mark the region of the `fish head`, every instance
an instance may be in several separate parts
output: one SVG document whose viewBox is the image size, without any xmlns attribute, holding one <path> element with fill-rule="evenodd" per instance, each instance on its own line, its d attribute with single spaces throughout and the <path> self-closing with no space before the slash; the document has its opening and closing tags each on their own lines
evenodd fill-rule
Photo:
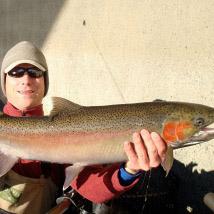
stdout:
<svg viewBox="0 0 214 214">
<path fill-rule="evenodd" d="M 193 145 L 210 140 L 214 138 L 214 128 L 208 128 L 209 124 L 214 124 L 214 108 L 207 106 L 198 104 L 184 103 L 177 103 L 171 110 L 167 117 L 164 121 L 162 125 L 163 125 L 162 134 L 163 139 L 167 142 L 167 144 L 175 148 L 179 148 L 191 145 Z"/>
</svg>

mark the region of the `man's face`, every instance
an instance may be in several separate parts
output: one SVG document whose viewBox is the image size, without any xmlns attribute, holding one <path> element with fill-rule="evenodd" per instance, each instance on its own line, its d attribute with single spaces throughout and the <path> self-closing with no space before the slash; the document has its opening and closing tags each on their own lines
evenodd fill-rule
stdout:
<svg viewBox="0 0 214 214">
<path fill-rule="evenodd" d="M 42 101 L 44 94 L 45 89 L 44 76 L 36 78 L 30 77 L 26 71 L 22 77 L 12 77 L 7 74 L 5 83 L 6 95 L 8 101 L 17 108 L 21 110 L 26 110 L 39 105 L 43 102 Z M 35 68 L 35 66 L 28 64 L 21 64 L 16 67 L 29 68 Z"/>
</svg>

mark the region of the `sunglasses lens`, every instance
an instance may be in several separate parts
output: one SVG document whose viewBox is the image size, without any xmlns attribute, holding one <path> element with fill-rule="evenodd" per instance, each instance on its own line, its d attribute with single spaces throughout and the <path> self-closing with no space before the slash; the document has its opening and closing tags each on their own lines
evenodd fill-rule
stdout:
<svg viewBox="0 0 214 214">
<path fill-rule="evenodd" d="M 21 68 L 17 69 L 13 69 L 10 71 L 8 73 L 9 76 L 18 78 L 23 76 L 25 72 L 25 70 Z"/>
<path fill-rule="evenodd" d="M 43 71 L 34 69 L 33 68 L 29 68 L 27 71 L 29 76 L 33 78 L 38 78 L 43 76 Z"/>
<path fill-rule="evenodd" d="M 22 77 L 25 73 L 26 71 L 28 75 L 33 78 L 38 78 L 43 76 L 44 72 L 40 70 L 38 70 L 35 68 L 19 68 L 17 67 L 8 72 L 8 75 L 12 77 L 18 78 Z"/>
</svg>

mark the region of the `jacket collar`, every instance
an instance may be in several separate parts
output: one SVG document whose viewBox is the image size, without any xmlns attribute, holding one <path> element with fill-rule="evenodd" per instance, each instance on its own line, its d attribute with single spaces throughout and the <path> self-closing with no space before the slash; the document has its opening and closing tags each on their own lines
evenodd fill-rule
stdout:
<svg viewBox="0 0 214 214">
<path fill-rule="evenodd" d="M 3 113 L 7 115 L 16 117 L 29 116 L 43 116 L 44 114 L 43 110 L 43 106 L 42 104 L 27 110 L 23 111 L 22 111 L 18 109 L 9 102 L 8 101 L 6 105 L 5 105 L 3 109 Z"/>
</svg>

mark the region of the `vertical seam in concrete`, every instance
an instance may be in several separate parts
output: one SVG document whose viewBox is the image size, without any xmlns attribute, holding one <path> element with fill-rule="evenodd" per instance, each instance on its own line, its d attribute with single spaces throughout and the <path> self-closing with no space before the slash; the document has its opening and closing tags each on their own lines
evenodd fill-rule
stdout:
<svg viewBox="0 0 214 214">
<path fill-rule="evenodd" d="M 119 94 L 121 98 L 124 103 L 127 103 L 123 94 L 113 74 L 111 71 L 111 69 L 106 60 L 105 59 L 105 58 L 98 45 L 91 31 L 89 30 L 91 29 L 88 29 L 91 37 L 95 46 L 96 50 L 97 48 L 98 53 L 100 56 L 105 66 L 105 67 L 109 74 Z"/>
</svg>

